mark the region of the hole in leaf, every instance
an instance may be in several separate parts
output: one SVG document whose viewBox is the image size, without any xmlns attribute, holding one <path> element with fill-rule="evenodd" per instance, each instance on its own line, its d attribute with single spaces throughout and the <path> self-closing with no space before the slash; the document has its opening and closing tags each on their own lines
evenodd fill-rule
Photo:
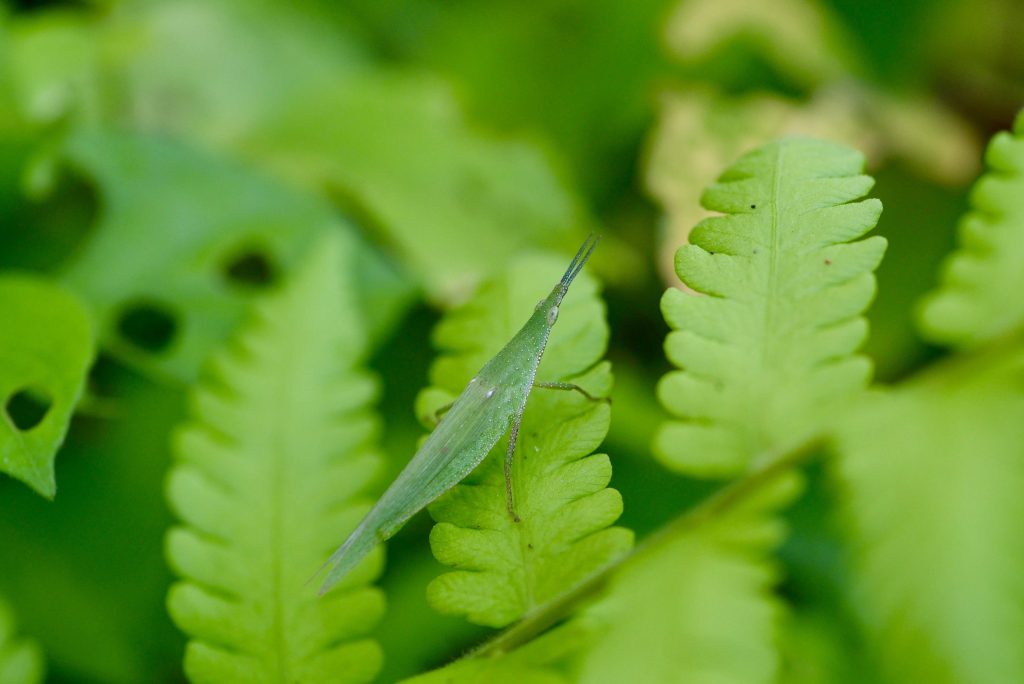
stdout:
<svg viewBox="0 0 1024 684">
<path fill-rule="evenodd" d="M 20 390 L 12 395 L 8 400 L 5 406 L 5 411 L 12 424 L 20 431 L 28 431 L 40 424 L 52 406 L 52 401 L 47 392 L 36 387 L 29 387 Z"/>
<path fill-rule="evenodd" d="M 138 348 L 148 352 L 155 353 L 165 350 L 170 344 L 174 338 L 178 327 L 175 317 L 165 308 L 160 305 L 152 303 L 139 303 L 126 308 L 122 313 L 117 324 L 117 328 L 122 338 Z"/>
<path fill-rule="evenodd" d="M 247 249 L 237 254 L 226 262 L 224 269 L 225 278 L 231 283 L 251 288 L 263 288 L 273 285 L 277 280 L 277 269 L 271 259 L 264 251 L 257 249 Z"/>
</svg>

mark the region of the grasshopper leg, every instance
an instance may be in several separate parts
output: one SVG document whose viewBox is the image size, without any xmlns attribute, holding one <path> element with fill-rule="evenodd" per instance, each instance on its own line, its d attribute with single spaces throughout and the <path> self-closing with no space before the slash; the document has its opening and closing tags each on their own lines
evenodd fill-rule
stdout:
<svg viewBox="0 0 1024 684">
<path fill-rule="evenodd" d="M 535 382 L 533 387 L 548 389 L 552 389 L 578 392 L 591 401 L 601 401 L 611 403 L 611 397 L 599 397 L 595 396 L 580 386 L 574 383 L 564 382 Z"/>
<path fill-rule="evenodd" d="M 506 490 L 506 498 L 508 511 L 514 522 L 519 523 L 520 519 L 516 512 L 513 494 L 512 481 L 512 464 L 518 437 L 518 433 L 520 428 L 524 406 L 517 411 L 513 418 L 507 451 L 504 463 L 504 471 Z"/>
</svg>

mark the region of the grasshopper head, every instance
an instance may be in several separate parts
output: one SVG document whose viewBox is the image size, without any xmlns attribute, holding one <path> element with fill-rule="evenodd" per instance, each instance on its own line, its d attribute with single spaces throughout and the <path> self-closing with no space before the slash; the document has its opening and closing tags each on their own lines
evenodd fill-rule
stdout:
<svg viewBox="0 0 1024 684">
<path fill-rule="evenodd" d="M 587 238 L 568 267 L 565 273 L 549 295 L 538 303 L 536 310 L 540 311 L 546 309 L 546 322 L 549 327 L 554 325 L 558 316 L 558 309 L 571 284 L 589 258 L 601 237 L 591 234 Z"/>
</svg>

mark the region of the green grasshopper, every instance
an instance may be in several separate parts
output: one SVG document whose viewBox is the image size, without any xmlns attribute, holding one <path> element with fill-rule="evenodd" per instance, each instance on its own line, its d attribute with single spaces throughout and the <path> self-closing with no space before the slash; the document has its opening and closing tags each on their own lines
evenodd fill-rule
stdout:
<svg viewBox="0 0 1024 684">
<path fill-rule="evenodd" d="M 578 391 L 591 400 L 597 399 L 575 384 L 562 382 L 535 382 L 537 370 L 552 329 L 558 317 L 559 307 L 570 286 L 596 247 L 600 237 L 589 236 L 549 295 L 538 303 L 533 314 L 521 329 L 493 358 L 488 361 L 446 411 L 436 427 L 405 467 L 351 534 L 322 567 L 327 573 L 320 590 L 321 595 L 330 589 L 379 543 L 392 537 L 411 517 L 461 481 L 480 463 L 512 425 L 504 463 L 507 507 L 512 520 L 519 522 L 513 499 L 511 468 L 524 409 L 533 387 Z"/>
</svg>

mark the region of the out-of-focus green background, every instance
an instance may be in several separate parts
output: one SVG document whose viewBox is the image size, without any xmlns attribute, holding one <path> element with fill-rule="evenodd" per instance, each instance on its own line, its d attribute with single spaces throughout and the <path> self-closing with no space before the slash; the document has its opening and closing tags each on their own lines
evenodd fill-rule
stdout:
<svg viewBox="0 0 1024 684">
<path fill-rule="evenodd" d="M 84 405 L 57 460 L 58 495 L 50 503 L 11 479 L 0 479 L 0 590 L 16 612 L 21 630 L 43 644 L 52 682 L 180 682 L 183 638 L 170 623 L 163 601 L 171 578 L 163 557 L 163 535 L 172 521 L 161 492 L 169 461 L 168 431 L 182 418 L 184 393 L 208 353 L 234 328 L 254 295 L 283 276 L 315 232 L 333 224 L 360 235 L 362 304 L 373 329 L 373 367 L 383 380 L 382 412 L 391 475 L 407 460 L 422 430 L 411 411 L 432 354 L 428 336 L 441 311 L 466 298 L 477 281 L 517 252 L 541 248 L 570 253 L 589 230 L 606 236 L 592 267 L 606 285 L 616 386 L 612 429 L 606 445 L 626 507 L 621 522 L 642 536 L 705 495 L 713 485 L 668 475 L 650 456 L 650 438 L 662 415 L 652 388 L 665 369 L 659 296 L 674 280 L 670 257 L 702 214 L 698 194 L 737 154 L 784 133 L 816 134 L 865 151 L 885 210 L 877 230 L 889 239 L 867 348 L 882 382 L 901 379 L 939 354 L 914 334 L 910 308 L 934 280 L 990 134 L 1009 127 L 1024 98 L 1024 6 L 1016 0 L 537 0 L 527 3 L 511 0 L 292 0 L 8 2 L 0 8 L 0 269 L 43 271 L 81 295 L 96 314 L 102 346 Z M 485 631 L 429 610 L 422 589 L 439 568 L 426 545 L 429 518 L 421 515 L 392 542 L 383 586 L 393 607 L 378 632 L 388 657 L 383 682 L 442 664 L 479 640 Z M 855 653 L 857 637 L 837 598 L 844 575 L 837 544 L 823 518 L 830 494 L 813 479 L 792 515 L 793 535 L 782 551 L 785 590 L 796 605 L 822 615 Z"/>
</svg>

